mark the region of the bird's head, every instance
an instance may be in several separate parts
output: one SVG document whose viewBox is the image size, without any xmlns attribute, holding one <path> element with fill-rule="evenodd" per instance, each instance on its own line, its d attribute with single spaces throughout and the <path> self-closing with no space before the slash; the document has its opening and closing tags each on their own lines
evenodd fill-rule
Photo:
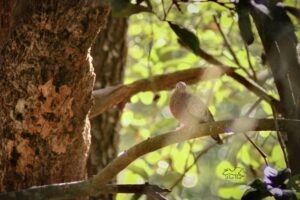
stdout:
<svg viewBox="0 0 300 200">
<path fill-rule="evenodd" d="M 177 83 L 175 88 L 176 90 L 177 91 L 181 93 L 187 92 L 186 91 L 186 83 L 181 81 Z"/>
</svg>

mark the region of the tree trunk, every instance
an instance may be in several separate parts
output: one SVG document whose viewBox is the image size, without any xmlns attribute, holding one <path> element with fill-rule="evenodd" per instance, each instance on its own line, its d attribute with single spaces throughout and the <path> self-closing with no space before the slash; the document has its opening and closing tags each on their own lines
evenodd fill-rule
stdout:
<svg viewBox="0 0 300 200">
<path fill-rule="evenodd" d="M 277 5 L 277 0 L 267 0 L 260 2 L 266 6 L 270 12 L 270 16 L 269 16 L 255 8 L 251 6 L 251 13 L 257 28 L 265 50 L 268 63 L 272 71 L 277 89 L 280 97 L 280 102 L 281 106 L 280 111 L 285 118 L 292 119 L 300 119 L 300 67 L 296 47 L 297 41 L 293 25 L 283 7 Z M 298 130 L 291 127 L 287 129 L 287 141 L 286 143 L 290 167 L 294 175 L 300 174 L 300 164 L 299 153 L 300 135 Z"/>
<path fill-rule="evenodd" d="M 7 37 L 10 25 L 10 21 L 12 12 L 12 8 L 15 2 L 15 0 L 0 0 L 0 49 L 1 49 Z"/>
<path fill-rule="evenodd" d="M 72 181 L 84 179 L 86 175 L 86 162 L 90 144 L 88 112 L 92 104 L 91 97 L 94 80 L 94 75 L 88 51 L 100 27 L 104 24 L 108 11 L 108 7 L 92 1 L 70 1 L 66 0 L 54 1 L 47 0 L 43 1 L 32 0 L 28 1 L 17 1 L 16 5 L 13 10 L 10 33 L 1 50 L 0 56 L 0 107 L 0 192 L 17 190 L 21 188 L 26 188 L 30 186 Z"/>
<path fill-rule="evenodd" d="M 112 85 L 116 85 L 122 83 L 123 79 L 125 63 L 126 63 L 127 49 L 126 37 L 127 27 L 127 19 L 115 19 L 109 16 L 107 25 L 98 36 L 92 48 L 91 53 L 93 60 L 93 66 L 95 67 L 96 79 L 95 89 L 103 88 Z M 91 120 L 92 127 L 91 131 L 92 137 L 92 141 L 90 154 L 88 162 L 88 175 L 91 176 L 100 171 L 116 157 L 118 152 L 119 136 L 119 121 L 122 111 L 118 109 L 112 109 Z M 92 199 L 114 199 L 114 195 L 103 195 Z"/>
</svg>

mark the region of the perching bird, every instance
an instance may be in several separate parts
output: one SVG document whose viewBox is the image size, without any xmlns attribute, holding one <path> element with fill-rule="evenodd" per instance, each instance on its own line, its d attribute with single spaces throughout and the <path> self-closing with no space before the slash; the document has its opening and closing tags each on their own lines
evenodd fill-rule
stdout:
<svg viewBox="0 0 300 200">
<path fill-rule="evenodd" d="M 186 126 L 195 126 L 196 124 L 210 122 L 214 121 L 213 115 L 211 113 L 205 104 L 197 97 L 188 93 L 186 90 L 186 84 L 183 82 L 178 82 L 176 85 L 175 90 L 172 95 L 170 99 L 170 103 L 169 104 L 170 110 L 174 117 L 181 123 Z M 222 144 L 223 143 L 219 135 L 213 135 L 212 138 L 216 140 L 218 144 Z"/>
</svg>

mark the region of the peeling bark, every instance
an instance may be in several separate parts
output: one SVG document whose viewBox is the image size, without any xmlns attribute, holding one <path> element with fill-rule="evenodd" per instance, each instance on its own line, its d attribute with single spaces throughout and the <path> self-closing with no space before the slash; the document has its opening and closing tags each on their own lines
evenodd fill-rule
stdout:
<svg viewBox="0 0 300 200">
<path fill-rule="evenodd" d="M 0 100 L 0 149 L 0 191 L 10 191 L 37 185 L 80 180 L 85 177 L 86 160 L 90 144 L 89 125 L 87 115 L 92 103 L 91 96 L 94 80 L 94 75 L 91 60 L 88 54 L 89 49 L 100 27 L 104 24 L 109 10 L 107 6 L 101 6 L 91 1 L 54 1 L 50 0 L 42 1 L 33 0 L 29 1 L 18 1 L 13 10 L 12 25 L 9 36 L 2 48 L 0 55 L 0 89 L 1 93 Z"/>
</svg>

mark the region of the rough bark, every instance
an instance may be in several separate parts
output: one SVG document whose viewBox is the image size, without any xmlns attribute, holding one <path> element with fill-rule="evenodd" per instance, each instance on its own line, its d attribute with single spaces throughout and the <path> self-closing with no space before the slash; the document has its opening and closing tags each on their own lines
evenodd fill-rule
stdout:
<svg viewBox="0 0 300 200">
<path fill-rule="evenodd" d="M 296 49 L 297 41 L 294 31 L 294 27 L 283 7 L 277 5 L 278 0 L 265 0 L 260 2 L 271 12 L 268 16 L 252 6 L 250 10 L 263 44 L 269 66 L 272 71 L 277 89 L 280 97 L 281 113 L 285 118 L 292 119 L 300 119 L 300 66 Z M 293 174 L 300 174 L 300 164 L 299 153 L 300 135 L 297 129 L 287 127 L 287 143 L 286 143 L 288 154 L 289 163 Z"/>
<path fill-rule="evenodd" d="M 95 89 L 104 88 L 108 86 L 122 84 L 127 53 L 126 35 L 127 29 L 127 19 L 115 19 L 109 16 L 107 25 L 98 36 L 92 48 L 91 53 L 93 60 L 93 66 L 95 67 L 96 79 Z M 98 173 L 101 170 L 117 156 L 119 139 L 119 120 L 122 112 L 118 109 L 112 109 L 91 120 L 92 129 L 91 130 L 92 140 L 91 149 L 88 162 L 88 175 L 91 176 Z M 102 195 L 93 199 L 114 199 L 114 195 Z"/>
<path fill-rule="evenodd" d="M 94 78 L 91 61 L 88 55 L 88 51 L 99 29 L 104 23 L 109 10 L 107 6 L 101 6 L 91 1 L 71 1 L 65 0 L 57 1 L 47 0 L 43 1 L 32 0 L 28 1 L 17 1 L 13 11 L 10 33 L 1 50 L 0 57 L 0 141 L 0 191 L 10 191 L 37 185 L 82 180 L 86 175 L 86 161 L 90 144 L 89 125 L 87 115 L 92 103 L 91 94 L 93 88 Z"/>
<path fill-rule="evenodd" d="M 12 8 L 15 2 L 15 0 L 0 0 L 0 49 L 1 49 L 4 43 L 7 38 L 10 26 L 10 23 Z"/>
</svg>

